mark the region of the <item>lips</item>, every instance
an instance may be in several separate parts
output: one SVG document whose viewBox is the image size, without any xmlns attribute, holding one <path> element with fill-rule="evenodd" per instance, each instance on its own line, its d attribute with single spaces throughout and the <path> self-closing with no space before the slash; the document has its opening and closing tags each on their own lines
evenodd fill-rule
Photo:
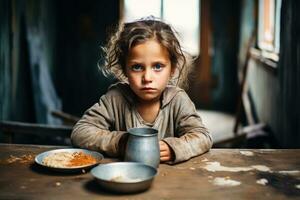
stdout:
<svg viewBox="0 0 300 200">
<path fill-rule="evenodd" d="M 154 88 L 149 87 L 145 87 L 140 90 L 145 91 L 156 91 L 156 89 Z"/>
</svg>

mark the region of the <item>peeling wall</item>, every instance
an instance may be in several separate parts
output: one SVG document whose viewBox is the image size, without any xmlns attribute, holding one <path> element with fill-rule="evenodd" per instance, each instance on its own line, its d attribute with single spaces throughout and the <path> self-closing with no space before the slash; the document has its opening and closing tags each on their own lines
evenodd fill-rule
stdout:
<svg viewBox="0 0 300 200">
<path fill-rule="evenodd" d="M 11 22 L 10 18 L 11 12 L 10 8 L 11 4 L 11 0 L 3 0 L 1 1 L 0 2 L 0 34 L 0 119 L 6 119 L 10 118 L 10 114 L 11 106 L 10 102 L 11 100 L 11 90 L 8 89 L 11 83 L 11 68 L 10 70 L 11 62 L 11 50 L 10 52 L 11 46 L 11 34 L 10 36 L 11 28 L 10 26 Z"/>
<path fill-rule="evenodd" d="M 119 18 L 119 1 L 76 0 L 72 1 L 44 0 L 26 0 L 22 1 L 4 0 L 0 2 L 0 18 L 1 22 L 0 41 L 0 96 L 0 120 L 7 120 L 53 124 L 61 123 L 51 115 L 51 110 L 61 110 L 80 117 L 86 109 L 98 101 L 99 97 L 105 93 L 112 80 L 104 77 L 99 71 L 97 64 L 100 58 L 101 45 L 105 44 L 107 33 L 107 27 L 117 23 Z"/>
<path fill-rule="evenodd" d="M 297 1 L 283 1 L 283 6 L 281 12 L 281 32 L 280 34 L 281 48 L 279 56 L 279 61 L 275 70 L 268 70 L 264 63 L 254 59 L 250 59 L 248 66 L 247 82 L 249 86 L 250 93 L 253 103 L 258 122 L 265 123 L 270 126 L 272 133 L 280 147 L 287 148 L 300 148 L 300 127 L 299 123 L 300 117 L 300 107 L 299 103 L 300 99 L 299 81 L 300 75 L 300 64 L 299 60 L 300 56 L 300 33 L 299 12 L 295 12 L 299 9 L 300 3 Z M 256 10 L 255 1 L 244 0 L 242 6 L 242 11 L 240 41 L 240 49 L 239 62 L 243 62 L 245 58 L 246 41 L 250 38 L 249 34 L 255 29 L 257 16 L 255 16 Z"/>
</svg>

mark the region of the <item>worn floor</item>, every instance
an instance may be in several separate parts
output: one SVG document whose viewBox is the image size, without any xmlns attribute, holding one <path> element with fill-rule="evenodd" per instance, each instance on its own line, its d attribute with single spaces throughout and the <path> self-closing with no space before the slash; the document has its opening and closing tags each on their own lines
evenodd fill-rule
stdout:
<svg viewBox="0 0 300 200">
<path fill-rule="evenodd" d="M 235 116 L 231 114 L 216 111 L 202 110 L 198 110 L 203 122 L 205 125 L 209 130 L 213 138 L 214 143 L 217 143 L 225 140 L 234 137 L 233 131 L 235 120 Z"/>
</svg>

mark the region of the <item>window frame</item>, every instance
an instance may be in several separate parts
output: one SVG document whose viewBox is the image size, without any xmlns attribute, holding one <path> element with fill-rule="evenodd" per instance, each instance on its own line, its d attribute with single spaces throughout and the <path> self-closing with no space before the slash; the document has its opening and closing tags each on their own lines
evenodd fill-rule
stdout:
<svg viewBox="0 0 300 200">
<path fill-rule="evenodd" d="M 257 31 L 258 37 L 257 45 L 260 52 L 260 56 L 265 59 L 268 59 L 274 62 L 278 62 L 279 58 L 280 44 L 280 13 L 282 0 L 259 0 L 258 9 L 258 33 Z M 271 43 L 267 40 L 265 36 L 266 34 L 266 28 L 268 25 L 273 26 L 272 28 L 271 37 L 273 37 L 273 41 Z M 269 10 L 267 10 L 266 5 L 267 1 L 271 2 L 274 5 L 270 7 L 269 6 Z M 268 19 L 265 18 L 266 14 L 270 14 Z M 270 23 L 266 26 L 265 22 Z"/>
</svg>

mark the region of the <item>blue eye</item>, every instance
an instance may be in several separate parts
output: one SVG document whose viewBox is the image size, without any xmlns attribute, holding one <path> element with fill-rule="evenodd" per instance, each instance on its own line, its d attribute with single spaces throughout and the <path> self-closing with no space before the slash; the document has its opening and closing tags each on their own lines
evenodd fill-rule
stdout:
<svg viewBox="0 0 300 200">
<path fill-rule="evenodd" d="M 163 64 L 159 63 L 156 63 L 153 67 L 154 70 L 157 71 L 161 71 L 163 67 Z"/>
<path fill-rule="evenodd" d="M 131 65 L 131 69 L 134 71 L 142 71 L 143 69 L 141 65 L 137 64 L 132 66 Z"/>
</svg>

